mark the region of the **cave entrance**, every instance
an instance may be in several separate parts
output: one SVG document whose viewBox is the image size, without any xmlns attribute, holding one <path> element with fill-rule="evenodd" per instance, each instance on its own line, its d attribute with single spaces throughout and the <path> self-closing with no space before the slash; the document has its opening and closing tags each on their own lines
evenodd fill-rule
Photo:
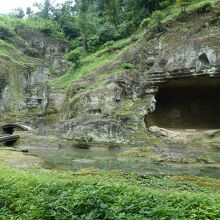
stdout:
<svg viewBox="0 0 220 220">
<path fill-rule="evenodd" d="M 156 107 L 155 111 L 148 115 L 147 115 L 145 120 L 147 127 L 154 126 L 162 127 L 170 129 L 215 129 L 220 128 L 220 82 L 217 82 L 217 80 L 204 79 L 200 80 L 173 82 L 161 87 L 155 97 L 156 101 Z"/>
</svg>

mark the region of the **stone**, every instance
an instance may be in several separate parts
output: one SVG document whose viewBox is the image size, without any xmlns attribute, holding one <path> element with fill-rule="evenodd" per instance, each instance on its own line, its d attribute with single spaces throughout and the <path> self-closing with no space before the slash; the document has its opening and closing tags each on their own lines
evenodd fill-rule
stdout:
<svg viewBox="0 0 220 220">
<path fill-rule="evenodd" d="M 167 176 L 167 174 L 163 173 L 157 173 L 151 172 L 153 173 L 150 172 L 148 173 L 139 173 L 137 174 L 138 178 L 143 179 L 147 179 L 151 177 L 154 177 L 161 178 L 165 176 Z"/>
<path fill-rule="evenodd" d="M 22 60 L 21 65 L 15 63 L 10 60 L 4 62 L 0 61 L 1 66 L 0 71 L 0 111 L 5 112 L 16 112 L 17 117 L 27 118 L 26 114 L 28 110 L 34 111 L 36 115 L 44 115 L 48 112 L 48 107 L 51 106 L 49 102 L 54 100 L 49 98 L 51 90 L 48 81 L 51 77 L 52 73 L 59 76 L 67 73 L 67 64 L 64 58 L 68 50 L 69 44 L 67 41 L 60 39 L 55 39 L 37 30 L 34 30 L 20 26 L 17 26 L 16 31 L 17 35 L 10 40 L 26 55 L 26 57 L 22 54 L 24 60 Z M 35 51 L 38 55 L 38 57 L 33 57 L 26 51 Z M 54 108 L 57 109 L 59 104 L 55 101 Z M 1 118 L 7 117 L 7 114 L 2 114 Z M 20 54 L 16 55 L 15 60 L 20 56 Z"/>
<path fill-rule="evenodd" d="M 204 132 L 206 136 L 207 135 L 209 137 L 214 138 L 212 137 L 216 137 L 215 136 L 220 134 L 220 129 L 215 129 L 217 130 L 209 130 Z"/>
<path fill-rule="evenodd" d="M 135 42 L 139 40 L 139 37 L 136 35 L 132 35 L 131 37 L 131 41 Z"/>
</svg>

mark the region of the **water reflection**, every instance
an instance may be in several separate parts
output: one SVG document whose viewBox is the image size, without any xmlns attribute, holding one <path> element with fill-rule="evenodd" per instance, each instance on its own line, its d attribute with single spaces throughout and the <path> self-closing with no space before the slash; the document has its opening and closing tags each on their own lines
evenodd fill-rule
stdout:
<svg viewBox="0 0 220 220">
<path fill-rule="evenodd" d="M 104 147 L 99 147 L 81 148 L 77 147 L 73 148 L 64 148 L 60 149 L 50 148 L 30 148 L 28 153 L 32 154 L 37 155 L 45 162 L 44 165 L 46 168 L 62 170 L 69 170 L 76 171 L 83 168 L 92 168 L 104 169 L 108 170 L 117 169 L 124 170 L 129 172 L 148 173 L 160 173 L 165 174 L 186 175 L 190 175 L 203 176 L 220 179 L 220 169 L 217 167 L 210 167 L 205 164 L 201 165 L 202 164 L 167 164 L 157 163 L 152 161 L 147 158 L 134 157 L 118 156 L 123 152 L 133 148 L 125 147 L 115 147 L 117 146 L 108 148 Z M 213 153 L 213 158 L 219 161 L 219 153 Z"/>
</svg>

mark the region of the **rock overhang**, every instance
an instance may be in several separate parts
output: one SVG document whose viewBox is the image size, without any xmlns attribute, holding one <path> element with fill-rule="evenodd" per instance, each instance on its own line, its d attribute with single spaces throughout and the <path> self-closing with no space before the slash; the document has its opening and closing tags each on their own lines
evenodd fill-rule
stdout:
<svg viewBox="0 0 220 220">
<path fill-rule="evenodd" d="M 157 126 L 172 129 L 204 129 L 208 130 L 213 129 L 220 129 L 220 105 L 219 101 L 220 93 L 220 80 L 219 73 L 211 76 L 208 74 L 203 75 L 192 76 L 184 77 L 175 77 L 172 79 L 166 80 L 162 82 L 161 81 L 157 83 L 154 92 L 154 99 L 152 111 L 147 114 L 145 118 L 145 122 L 147 127 L 153 126 Z"/>
</svg>

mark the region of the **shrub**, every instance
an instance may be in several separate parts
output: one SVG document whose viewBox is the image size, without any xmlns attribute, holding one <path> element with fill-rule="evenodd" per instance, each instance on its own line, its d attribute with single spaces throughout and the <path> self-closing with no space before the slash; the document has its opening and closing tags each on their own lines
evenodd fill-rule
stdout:
<svg viewBox="0 0 220 220">
<path fill-rule="evenodd" d="M 99 40 L 99 36 L 97 35 L 93 35 L 95 36 L 90 37 L 88 41 L 88 45 L 90 49 L 90 50 L 94 51 L 100 44 Z"/>
<path fill-rule="evenodd" d="M 117 39 L 120 39 L 125 38 L 129 36 L 133 33 L 135 29 L 133 23 L 131 22 L 124 22 L 118 26 L 118 34 Z"/>
<path fill-rule="evenodd" d="M 143 19 L 143 21 L 142 21 L 140 26 L 142 29 L 147 28 L 148 28 L 149 24 L 150 24 L 151 20 L 148 16 L 147 18 Z"/>
<path fill-rule="evenodd" d="M 198 13 L 204 13 L 210 10 L 212 6 L 213 5 L 209 2 L 205 2 L 207 3 L 202 4 L 197 10 Z"/>
<path fill-rule="evenodd" d="M 64 175 L 53 172 L 44 171 L 40 173 L 35 170 L 33 173 L 5 168 L 0 168 L 0 219 L 59 219 L 66 220 L 70 219 L 77 220 L 77 219 L 98 220 L 104 219 L 109 220 L 116 220 L 171 219 L 219 219 L 220 213 L 220 198 L 218 193 L 212 194 L 181 192 L 176 192 L 173 190 L 161 190 L 149 189 L 146 184 L 140 187 L 132 186 L 129 182 L 126 184 L 121 182 L 120 177 L 106 176 L 102 179 L 98 175 L 74 176 L 69 173 Z M 90 173 L 95 172 L 91 170 Z"/>
<path fill-rule="evenodd" d="M 110 23 L 104 23 L 106 24 L 102 25 L 100 29 L 98 34 L 99 36 L 99 44 L 101 45 L 107 42 L 108 41 L 114 40 L 117 39 L 118 34 L 116 29 L 115 26 Z"/>
<path fill-rule="evenodd" d="M 133 69 L 134 67 L 135 66 L 131 63 L 125 63 L 122 65 L 124 69 Z"/>
<path fill-rule="evenodd" d="M 80 58 L 82 54 L 81 50 L 80 49 L 77 49 L 73 50 L 69 52 L 68 53 L 66 56 L 67 61 L 72 62 L 74 64 L 76 65 L 74 66 L 79 66 L 80 62 Z"/>
<path fill-rule="evenodd" d="M 38 30 L 50 36 L 61 38 L 64 38 L 64 34 L 58 23 L 55 21 L 54 21 L 47 19 L 40 18 L 36 16 L 33 16 L 27 19 L 28 20 L 23 21 L 22 25 L 25 27 L 27 27 L 33 29 Z"/>
<path fill-rule="evenodd" d="M 161 22 L 165 16 L 163 12 L 158 10 L 154 12 L 151 17 L 152 21 L 152 22 L 157 24 Z"/>
<path fill-rule="evenodd" d="M 10 29 L 5 26 L 2 26 L 1 24 L 0 29 L 0 39 L 2 40 L 6 40 L 13 36 L 14 36 L 14 34 L 13 30 Z"/>
<path fill-rule="evenodd" d="M 80 38 L 76 38 L 78 39 L 75 39 L 71 41 L 70 42 L 70 50 L 73 50 L 77 48 L 82 46 L 82 43 Z"/>
<path fill-rule="evenodd" d="M 184 12 L 186 11 L 186 9 L 190 4 L 191 0 L 176 0 L 177 5 L 181 7 L 181 11 Z"/>
<path fill-rule="evenodd" d="M 164 0 L 166 1 L 162 1 L 160 4 L 160 8 L 163 9 L 167 8 L 169 6 L 174 3 L 175 3 L 175 0 Z"/>
<path fill-rule="evenodd" d="M 104 44 L 104 48 L 105 47 L 109 49 L 113 46 L 114 42 L 113 40 L 111 41 L 109 41 Z"/>
<path fill-rule="evenodd" d="M 80 36 L 80 32 L 79 29 L 76 28 L 73 22 L 66 22 L 62 27 L 62 29 L 65 35 L 66 36 L 70 39 L 74 39 Z"/>
<path fill-rule="evenodd" d="M 39 58 L 40 56 L 39 52 L 35 49 L 30 47 L 29 47 L 23 52 L 28 56 L 36 58 Z"/>
</svg>

